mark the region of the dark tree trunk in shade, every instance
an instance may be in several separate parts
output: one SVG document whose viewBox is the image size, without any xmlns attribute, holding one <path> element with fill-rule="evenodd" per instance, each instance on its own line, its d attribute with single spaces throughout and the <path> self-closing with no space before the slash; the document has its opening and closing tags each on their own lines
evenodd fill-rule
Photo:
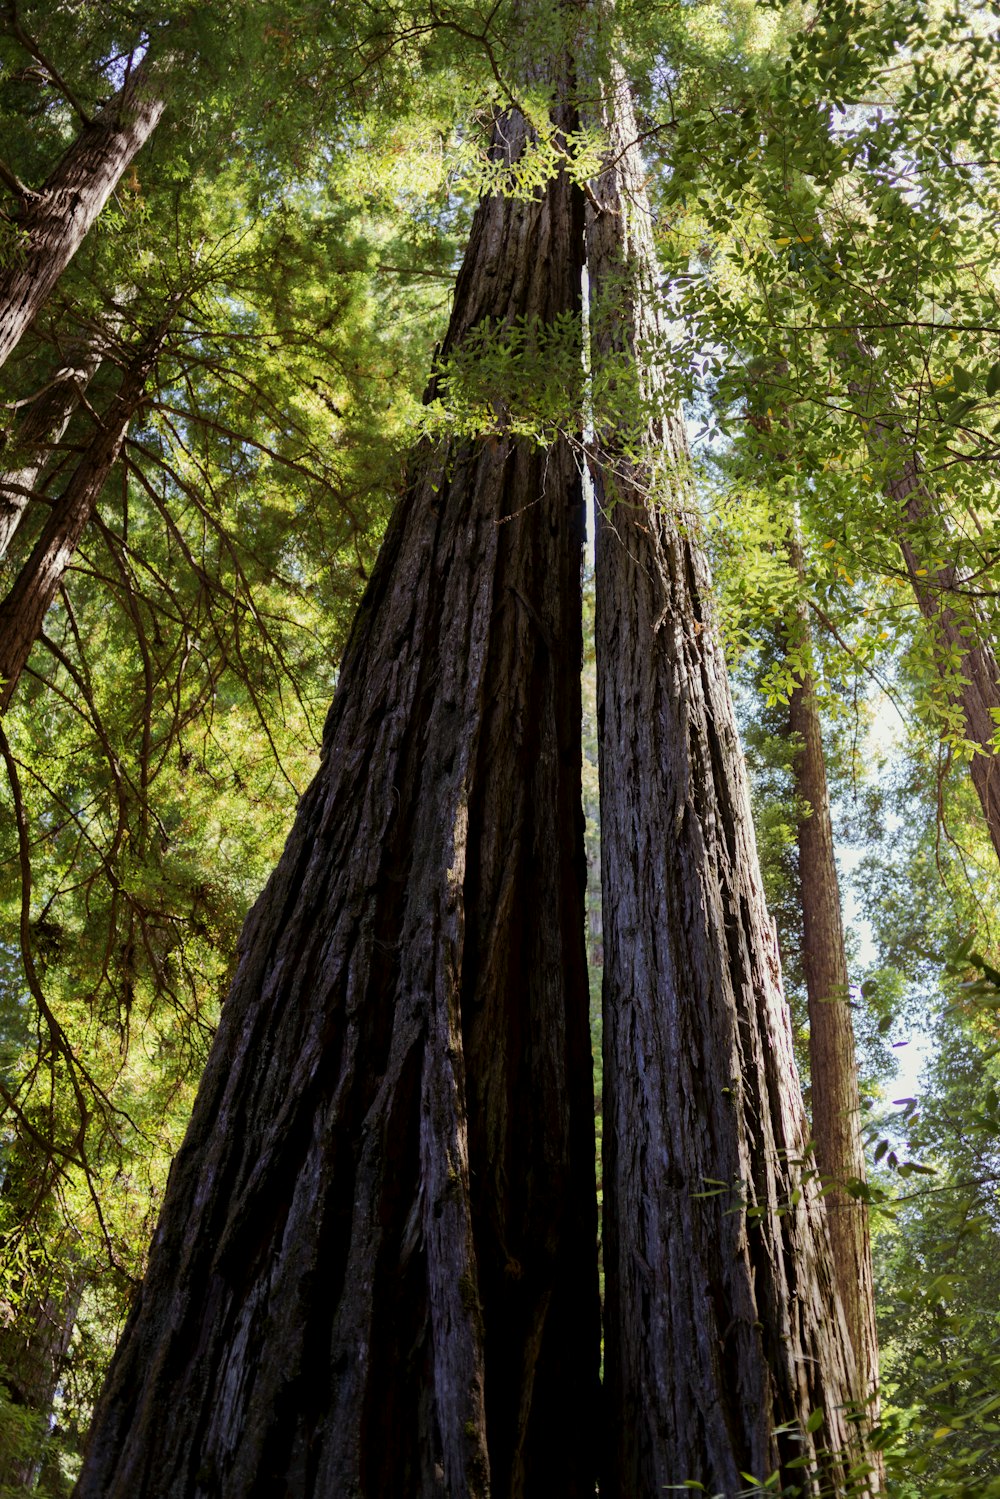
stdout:
<svg viewBox="0 0 1000 1499">
<path fill-rule="evenodd" d="M 857 1382 L 855 1398 L 875 1415 L 879 1375 L 872 1262 L 867 1204 L 843 1189 L 846 1183 L 866 1180 L 855 1045 L 848 986 L 848 973 L 821 724 L 810 671 L 790 696 L 789 727 L 798 740 L 794 763 L 795 794 L 804 809 L 797 827 L 803 925 L 803 957 L 808 999 L 812 1129 L 816 1159 L 826 1190 L 826 1206 L 838 1286 L 854 1350 Z M 805 604 L 800 607 L 800 639 L 809 655 L 811 629 Z M 803 579 L 802 553 L 794 537 L 790 548 L 793 565 Z"/>
<path fill-rule="evenodd" d="M 96 342 L 82 347 L 77 358 L 57 370 L 45 389 L 27 405 L 2 456 L 6 469 L 0 473 L 0 562 L 5 558 L 32 494 L 100 362 L 101 356 Z"/>
<path fill-rule="evenodd" d="M 125 369 L 117 393 L 87 449 L 83 453 L 63 494 L 57 499 L 36 544 L 0 606 L 0 714 L 8 708 L 32 648 L 41 633 L 45 614 L 51 605 L 121 449 L 130 424 L 143 399 L 146 382 L 158 352 L 167 323 L 144 341 Z"/>
<path fill-rule="evenodd" d="M 710 582 L 686 503 L 688 454 L 680 418 L 668 415 L 650 423 L 647 462 L 628 462 L 612 436 L 602 443 L 598 413 L 597 649 L 604 913 L 604 1137 L 605 1391 L 613 1499 L 650 1499 L 691 1480 L 728 1497 L 747 1487 L 742 1473 L 800 1483 L 804 1472 L 786 1464 L 803 1455 L 839 1484 L 844 1468 L 817 1448 L 856 1453 L 856 1440 L 843 1414 L 855 1383 L 850 1340 L 837 1296 L 823 1202 L 801 1166 L 808 1138 L 773 930 L 763 899 L 743 765 L 725 668 L 709 611 Z M 634 122 L 624 88 L 617 84 L 609 153 L 616 166 L 593 185 L 604 212 L 589 217 L 588 264 L 594 299 L 595 360 L 634 349 L 641 394 L 655 399 L 658 385 L 646 352 L 663 334 L 654 305 L 656 272 Z M 816 1434 L 801 1429 L 820 1407 L 826 1423 Z M 601 305 L 618 298 L 618 317 L 607 318 Z"/>
<path fill-rule="evenodd" d="M 147 1275 L 109 1374 L 77 1493 L 90 1499 L 269 1499 L 593 1495 L 599 1350 L 593 1101 L 583 920 L 584 860 L 580 756 L 582 490 L 568 444 L 544 450 L 502 437 L 419 450 L 345 653 L 316 780 L 305 796 L 281 862 L 243 930 L 240 963 L 184 1145 L 174 1165 Z M 491 199 L 478 209 L 455 299 L 448 348 L 484 318 L 549 320 L 579 308 L 582 213 L 580 192 L 560 178 L 533 202 Z M 503 135 L 515 155 L 527 134 L 519 116 L 506 116 Z"/>
<path fill-rule="evenodd" d="M 83 129 L 39 191 L 24 194 L 14 223 L 23 236 L 19 249 L 0 274 L 0 365 L 5 362 L 83 241 L 124 172 L 151 135 L 165 107 L 144 66 L 134 72 L 117 95 Z"/>
</svg>

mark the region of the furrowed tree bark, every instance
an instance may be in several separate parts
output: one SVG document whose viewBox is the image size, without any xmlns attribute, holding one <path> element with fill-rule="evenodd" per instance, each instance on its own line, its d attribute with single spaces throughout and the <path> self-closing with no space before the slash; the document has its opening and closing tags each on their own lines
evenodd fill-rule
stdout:
<svg viewBox="0 0 1000 1499">
<path fill-rule="evenodd" d="M 146 381 L 156 359 L 168 321 L 142 343 L 126 368 L 118 391 L 94 438 L 79 463 L 63 494 L 59 497 L 29 557 L 0 607 L 0 714 L 7 710 L 32 648 L 41 633 L 44 617 L 53 601 L 122 446 L 130 423 L 143 400 Z"/>
<path fill-rule="evenodd" d="M 0 562 L 6 556 L 21 519 L 53 450 L 65 434 L 66 428 L 101 360 L 100 352 L 95 342 L 81 347 L 78 358 L 57 370 L 48 385 L 29 403 L 26 411 L 15 429 L 11 443 L 3 454 L 9 468 L 0 474 Z"/>
<path fill-rule="evenodd" d="M 165 107 L 143 64 L 131 75 L 120 91 L 81 132 L 39 191 L 24 194 L 16 222 L 24 237 L 18 250 L 0 276 L 0 365 L 5 362 L 77 250 L 123 174 L 153 132 Z"/>
<path fill-rule="evenodd" d="M 855 1043 L 849 997 L 849 980 L 822 733 L 812 673 L 807 670 L 789 697 L 789 727 L 797 741 L 793 769 L 796 793 L 800 808 L 797 833 L 803 924 L 803 953 L 809 1020 L 812 1130 L 816 1160 L 826 1192 L 826 1207 L 838 1287 L 854 1352 L 857 1381 L 854 1398 L 877 1419 L 879 1372 L 872 1261 L 867 1204 L 845 1189 L 849 1182 L 864 1182 L 867 1176 L 860 1120 L 860 1104 Z M 805 601 L 799 603 L 798 641 L 811 654 L 811 630 Z M 791 561 L 804 585 L 803 557 L 798 539 L 793 535 L 789 546 Z"/>
<path fill-rule="evenodd" d="M 593 1495 L 599 1346 L 593 1106 L 585 952 L 580 720 L 582 492 L 568 443 L 545 450 L 502 436 L 418 450 L 345 654 L 316 779 L 303 799 L 285 854 L 242 934 L 241 958 L 185 1143 L 174 1164 L 146 1278 L 107 1379 L 78 1490 L 81 1499 L 230 1499 Z M 457 291 L 445 355 L 482 319 L 544 321 L 579 310 L 583 198 L 561 177 L 531 202 L 494 198 L 479 206 Z M 514 158 L 528 137 L 523 119 L 508 114 L 497 138 Z"/>
<path fill-rule="evenodd" d="M 850 1340 L 836 1291 L 823 1202 L 805 1159 L 808 1137 L 781 983 L 776 938 L 764 904 L 742 759 L 724 663 L 709 613 L 710 580 L 685 500 L 688 453 L 680 417 L 666 413 L 650 420 L 647 456 L 632 460 L 601 428 L 598 412 L 597 647 L 604 911 L 604 1138 L 605 1388 L 614 1499 L 652 1499 L 670 1485 L 701 1483 L 713 1494 L 735 1495 L 747 1486 L 743 1474 L 810 1487 L 804 1472 L 788 1464 L 801 1456 L 829 1482 L 845 1487 L 845 1455 L 858 1447 L 843 1411 L 855 1384 Z M 588 269 L 594 296 L 595 361 L 634 353 L 641 396 L 664 402 L 648 352 L 665 334 L 655 311 L 656 271 L 635 126 L 625 85 L 614 79 L 608 170 L 593 189 L 604 210 L 588 219 Z M 625 286 L 625 316 L 606 313 Z M 808 1417 L 822 1409 L 825 1425 L 811 1434 Z"/>
</svg>

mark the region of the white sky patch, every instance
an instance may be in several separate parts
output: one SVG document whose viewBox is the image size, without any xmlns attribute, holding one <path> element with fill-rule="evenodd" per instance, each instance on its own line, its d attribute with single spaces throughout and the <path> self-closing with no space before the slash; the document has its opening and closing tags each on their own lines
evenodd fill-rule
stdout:
<svg viewBox="0 0 1000 1499">
<path fill-rule="evenodd" d="M 585 507 L 585 540 L 584 544 L 585 566 L 589 573 L 595 568 L 595 492 L 586 454 L 594 439 L 591 366 L 590 361 L 590 295 L 588 266 L 584 260 L 581 276 L 583 334 L 582 339 L 582 359 L 585 381 L 585 400 L 583 437 L 584 451 L 581 457 L 581 473 Z"/>
</svg>

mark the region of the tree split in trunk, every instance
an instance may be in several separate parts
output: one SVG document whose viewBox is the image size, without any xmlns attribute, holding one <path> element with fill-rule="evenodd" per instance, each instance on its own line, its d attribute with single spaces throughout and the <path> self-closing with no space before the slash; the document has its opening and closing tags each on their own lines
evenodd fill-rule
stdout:
<svg viewBox="0 0 1000 1499">
<path fill-rule="evenodd" d="M 617 78 L 608 112 L 610 169 L 593 186 L 600 209 L 588 219 L 588 261 L 597 370 L 601 360 L 633 364 L 638 395 L 651 409 L 648 428 L 628 447 L 597 420 L 597 647 L 604 911 L 604 1153 L 605 1373 L 611 1495 L 644 1499 L 690 1481 L 731 1496 L 753 1478 L 840 1485 L 859 1444 L 846 1414 L 855 1383 L 850 1339 L 836 1292 L 824 1209 L 812 1165 L 773 928 L 765 910 L 743 765 L 723 658 L 711 621 L 709 576 L 686 501 L 688 453 L 681 417 L 670 414 L 653 361 L 665 331 L 658 318 L 655 263 L 634 122 L 624 81 Z"/>
<path fill-rule="evenodd" d="M 80 1499 L 433 1496 L 592 1496 L 598 1471 L 598 1327 L 593 1109 L 583 917 L 585 878 L 580 774 L 581 484 L 567 439 L 540 446 L 498 433 L 419 449 L 344 656 L 317 777 L 304 799 L 282 860 L 244 928 L 239 965 L 184 1145 L 175 1161 L 147 1273 L 97 1408 Z M 645 1499 L 690 1480 L 735 1495 L 745 1474 L 799 1480 L 797 1457 L 835 1483 L 856 1446 L 845 1412 L 854 1377 L 819 1192 L 804 1158 L 807 1140 L 772 929 L 764 908 L 732 703 L 707 608 L 708 576 L 683 505 L 653 500 L 658 488 L 684 495 L 684 431 L 673 417 L 651 423 L 640 455 L 604 442 L 599 466 L 598 619 L 605 946 L 608 1494 Z M 443 358 L 479 328 L 517 324 L 519 341 L 579 317 L 583 195 L 561 174 L 531 199 L 493 197 L 477 210 Z M 623 90 L 610 126 L 613 167 L 598 184 L 587 247 L 596 299 L 625 288 L 624 320 L 596 326 L 596 348 L 636 367 L 645 393 L 657 395 L 655 372 L 642 366 L 647 339 L 658 337 L 634 122 Z M 514 111 L 501 119 L 493 149 L 511 162 L 531 136 Z"/>
<path fill-rule="evenodd" d="M 548 450 L 503 435 L 419 449 L 344 656 L 317 777 L 305 796 L 282 860 L 244 928 L 238 969 L 184 1145 L 175 1161 L 149 1267 L 98 1408 L 79 1494 L 107 1499 L 309 1496 L 592 1496 L 595 1482 L 599 1342 L 593 1101 L 584 938 L 580 718 L 582 492 L 570 446 L 562 439 Z M 546 325 L 579 309 L 583 196 L 561 175 L 530 201 L 494 197 L 479 206 L 458 285 L 445 357 L 483 320 Z M 494 147 L 514 159 L 529 138 L 523 119 L 508 113 Z"/>
</svg>

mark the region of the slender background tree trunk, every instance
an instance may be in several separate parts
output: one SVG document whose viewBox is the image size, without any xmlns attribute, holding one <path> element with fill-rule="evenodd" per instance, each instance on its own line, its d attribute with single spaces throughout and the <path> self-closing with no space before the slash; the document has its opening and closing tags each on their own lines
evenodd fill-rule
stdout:
<svg viewBox="0 0 1000 1499">
<path fill-rule="evenodd" d="M 7 1386 L 13 1402 L 44 1418 L 50 1416 L 71 1341 L 86 1282 L 82 1269 L 76 1278 L 47 1294 L 32 1293 L 17 1307 L 15 1320 L 11 1326 L 0 1329 L 0 1380 Z M 0 1485 L 32 1486 L 43 1459 L 13 1458 L 0 1452 Z"/>
<path fill-rule="evenodd" d="M 892 498 L 900 504 L 903 526 L 898 541 L 920 610 L 932 631 L 949 700 L 961 708 L 968 740 L 979 747 L 968 764 L 994 849 L 1000 859 L 1000 761 L 992 745 L 1000 722 L 1000 687 L 995 656 L 973 611 L 959 610 L 950 601 L 961 581 L 956 567 L 935 565 L 933 559 L 923 555 L 918 538 L 933 508 L 930 497 L 914 464 L 889 485 Z"/>
<path fill-rule="evenodd" d="M 174 1164 L 148 1272 L 100 1401 L 78 1494 L 96 1499 L 410 1496 L 592 1496 L 595 1482 L 599 1344 L 593 1106 L 583 920 L 584 858 L 580 778 L 581 484 L 567 443 L 543 450 L 501 436 L 418 453 L 346 651 L 325 734 L 322 769 L 304 799 L 282 861 L 244 928 L 241 960 L 183 1148 Z M 478 209 L 457 291 L 446 353 L 483 319 L 551 319 L 578 310 L 583 227 L 580 192 L 561 178 L 530 202 L 493 198 Z M 523 120 L 508 114 L 498 137 L 515 157 L 527 138 Z"/>
<path fill-rule="evenodd" d="M 0 562 L 6 556 L 31 495 L 56 446 L 60 441 L 102 357 L 95 342 L 81 348 L 79 356 L 73 363 L 57 370 L 51 381 L 30 403 L 15 429 L 12 440 L 3 455 L 10 467 L 0 474 Z"/>
<path fill-rule="evenodd" d="M 25 193 L 16 223 L 25 238 L 0 276 L 0 364 L 4 363 L 78 249 L 122 175 L 155 129 L 165 105 L 151 84 L 147 69 L 143 65 L 133 73 L 120 91 L 81 132 L 39 192 Z"/>
<path fill-rule="evenodd" d="M 0 714 L 8 707 L 33 646 L 41 633 L 44 617 L 54 599 L 123 444 L 130 424 L 143 399 L 145 386 L 168 324 L 164 324 L 140 346 L 125 370 L 118 391 L 95 436 L 80 461 L 66 489 L 57 501 L 30 555 L 0 607 Z"/>
<path fill-rule="evenodd" d="M 789 1461 L 805 1456 L 833 1482 L 843 1481 L 843 1458 L 822 1456 L 857 1450 L 843 1411 L 855 1384 L 850 1340 L 836 1292 L 823 1202 L 802 1169 L 807 1137 L 774 933 L 764 905 L 743 765 L 725 669 L 709 614 L 710 582 L 685 503 L 688 457 L 681 420 L 668 415 L 650 421 L 648 462 L 628 463 L 611 435 L 597 461 L 597 644 L 604 914 L 604 1152 L 605 1372 L 612 1494 L 618 1499 L 652 1499 L 670 1485 L 701 1483 L 712 1493 L 736 1494 L 747 1485 L 741 1474 L 803 1481 Z M 624 84 L 616 78 L 610 124 L 610 169 L 594 186 L 604 211 L 590 216 L 588 254 L 596 360 L 634 350 L 643 397 L 663 399 L 648 351 L 663 335 L 655 307 L 656 275 L 635 125 Z M 625 286 L 629 309 L 614 320 L 606 311 Z M 809 1416 L 824 1411 L 823 1430 L 808 1432 Z"/>
<path fill-rule="evenodd" d="M 811 671 L 790 694 L 789 727 L 799 742 L 794 761 L 795 791 L 804 813 L 799 816 L 797 831 L 803 924 L 803 959 L 807 988 L 813 1141 L 817 1163 L 823 1180 L 837 1282 L 855 1356 L 857 1379 L 855 1398 L 876 1417 L 879 1365 L 870 1238 L 867 1203 L 845 1191 L 845 1183 L 865 1181 L 867 1176 L 860 1122 L 860 1098 L 841 905 L 821 727 Z M 799 639 L 808 655 L 812 641 L 806 604 L 799 606 Z M 791 561 L 804 584 L 803 558 L 797 538 L 790 545 Z"/>
<path fill-rule="evenodd" d="M 992 746 L 1000 721 L 1000 678 L 993 648 L 971 601 L 961 601 L 962 577 L 956 565 L 940 562 L 940 549 L 947 544 L 948 524 L 924 478 L 916 455 L 901 456 L 896 422 L 883 412 L 869 414 L 865 433 L 873 458 L 887 474 L 883 490 L 897 508 L 898 542 L 919 609 L 930 629 L 948 700 L 962 711 L 966 739 L 979 747 L 970 760 L 970 771 L 994 849 L 1000 859 L 1000 761 Z M 874 356 L 859 337 L 856 347 L 869 368 L 867 387 L 851 380 L 848 387 L 866 412 L 877 389 Z M 927 540 L 929 531 L 937 532 L 936 540 Z"/>
</svg>

